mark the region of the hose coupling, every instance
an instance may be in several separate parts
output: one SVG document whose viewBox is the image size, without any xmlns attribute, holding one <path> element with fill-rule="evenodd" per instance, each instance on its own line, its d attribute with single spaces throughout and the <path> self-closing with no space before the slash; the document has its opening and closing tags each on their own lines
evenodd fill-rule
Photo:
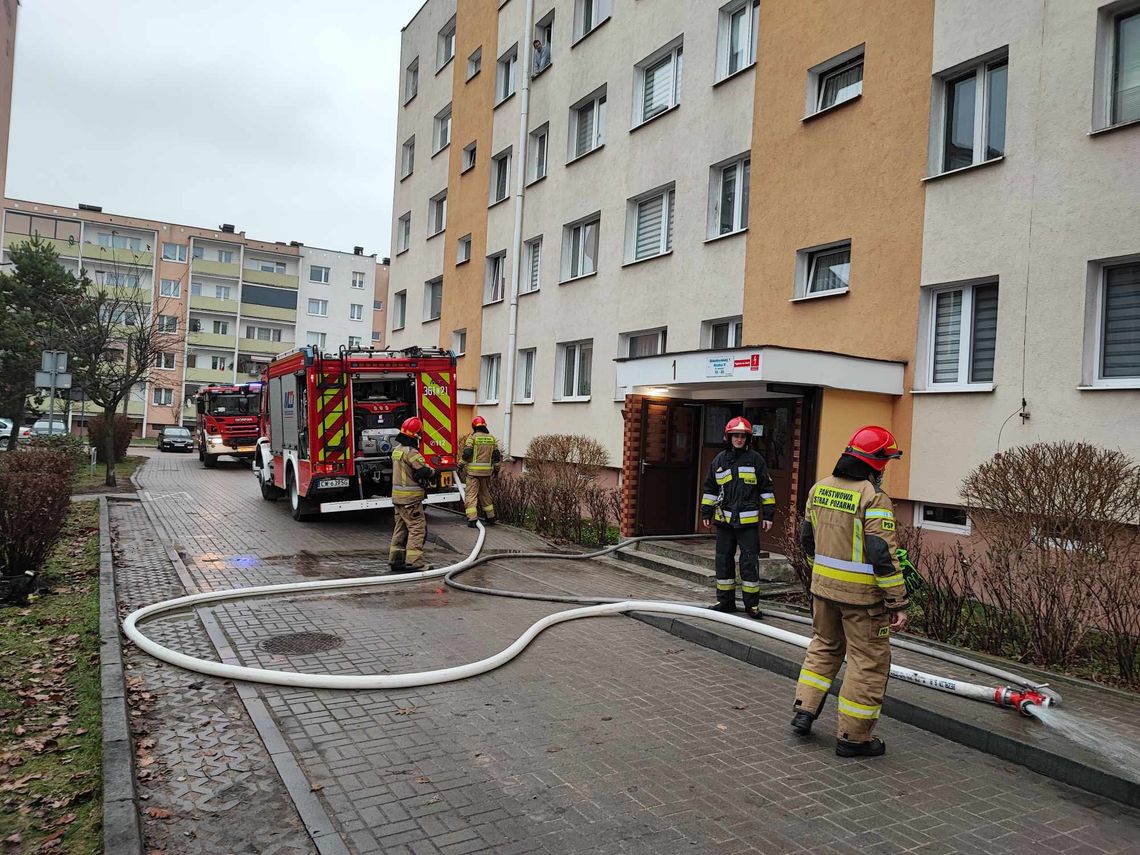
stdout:
<svg viewBox="0 0 1140 855">
<path fill-rule="evenodd" d="M 1045 707 L 1052 706 L 1053 702 L 1052 698 L 1034 689 L 1016 689 L 1006 686 L 995 688 L 994 701 L 999 707 L 1015 709 L 1023 716 L 1031 716 L 1030 707 L 1035 706 Z"/>
</svg>

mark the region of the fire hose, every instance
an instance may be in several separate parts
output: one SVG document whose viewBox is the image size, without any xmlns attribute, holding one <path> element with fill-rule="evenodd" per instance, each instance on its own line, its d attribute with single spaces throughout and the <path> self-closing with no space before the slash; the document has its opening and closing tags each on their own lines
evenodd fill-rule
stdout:
<svg viewBox="0 0 1140 855">
<path fill-rule="evenodd" d="M 374 690 L 409 688 L 462 680 L 492 671 L 516 658 L 544 629 L 571 620 L 641 611 L 714 621 L 806 649 L 810 638 L 748 618 L 711 611 L 705 607 L 676 602 L 644 600 L 601 600 L 476 588 L 456 582 L 453 577 L 482 563 L 513 558 L 588 559 L 622 549 L 644 540 L 677 538 L 634 538 L 592 553 L 511 553 L 480 556 L 487 533 L 480 522 L 476 543 L 467 557 L 454 564 L 422 572 L 258 586 L 192 594 L 151 604 L 133 611 L 123 621 L 123 632 L 138 648 L 157 659 L 190 671 L 222 678 L 301 688 Z M 199 658 L 168 648 L 145 635 L 138 625 L 143 621 L 175 610 L 246 598 L 335 590 L 417 581 L 441 577 L 456 589 L 496 595 L 557 602 L 587 602 L 591 604 L 551 614 L 535 622 L 507 648 L 481 660 L 447 668 L 401 674 L 347 675 L 313 674 L 245 666 Z M 997 672 L 1014 685 L 983 686 L 892 664 L 890 677 L 914 684 L 1012 709 L 1028 716 L 1033 705 L 1050 706 L 1061 699 L 1043 686 L 1005 672 Z M 905 647 L 966 665 L 974 669 L 992 672 L 996 669 L 911 642 Z M 783 619 L 803 618 L 782 612 Z"/>
</svg>

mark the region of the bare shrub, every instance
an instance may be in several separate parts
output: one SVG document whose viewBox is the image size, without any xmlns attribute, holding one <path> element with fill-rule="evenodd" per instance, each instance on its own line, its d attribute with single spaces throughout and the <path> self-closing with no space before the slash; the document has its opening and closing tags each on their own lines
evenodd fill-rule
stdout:
<svg viewBox="0 0 1140 855">
<path fill-rule="evenodd" d="M 511 525 L 522 527 L 527 525 L 530 506 L 530 483 L 524 478 L 504 473 L 501 473 L 490 480 L 491 491 L 497 519 Z"/>
<path fill-rule="evenodd" d="M 810 604 L 811 594 L 812 565 L 800 542 L 799 533 L 805 517 L 797 511 L 787 515 L 783 527 L 777 531 L 776 540 L 780 552 L 786 557 Z"/>
<path fill-rule="evenodd" d="M 620 506 L 620 494 L 618 490 L 604 488 L 595 483 L 588 487 L 583 504 L 585 508 L 585 515 L 582 526 L 582 539 L 576 541 L 589 546 L 602 546 L 617 540 L 611 536 L 611 530 L 617 525 L 618 519 L 617 511 Z"/>
<path fill-rule="evenodd" d="M 56 470 L 50 472 L 16 468 L 8 460 L 0 473 L 0 575 L 13 576 L 37 572 L 57 539 L 70 507 L 70 478 Z M 37 458 L 36 463 L 46 464 L 46 456 L 56 453 L 28 451 L 8 456 L 22 458 Z"/>
<path fill-rule="evenodd" d="M 114 445 L 115 463 L 121 462 L 125 458 L 133 433 L 133 427 L 128 417 L 120 413 L 114 415 Z M 106 414 L 101 413 L 93 416 L 88 420 L 88 435 L 97 449 L 97 462 L 106 463 L 106 456 L 105 445 L 101 440 L 106 434 Z"/>
</svg>

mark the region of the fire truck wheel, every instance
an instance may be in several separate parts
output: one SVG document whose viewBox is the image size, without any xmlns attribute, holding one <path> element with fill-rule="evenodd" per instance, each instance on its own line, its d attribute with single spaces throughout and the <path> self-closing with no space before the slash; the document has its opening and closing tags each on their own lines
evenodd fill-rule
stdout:
<svg viewBox="0 0 1140 855">
<path fill-rule="evenodd" d="M 218 456 L 203 452 L 201 456 L 201 460 L 206 469 L 211 469 L 216 468 L 218 464 Z"/>
<path fill-rule="evenodd" d="M 294 471 L 290 468 L 287 475 L 287 489 L 290 501 L 290 508 L 293 519 L 299 521 L 306 521 L 312 519 L 312 505 L 311 501 L 300 495 Z"/>
<path fill-rule="evenodd" d="M 271 482 L 264 479 L 264 471 L 262 465 L 262 452 L 258 450 L 255 469 L 262 497 L 265 501 L 276 501 L 281 495 L 282 491 Z"/>
</svg>

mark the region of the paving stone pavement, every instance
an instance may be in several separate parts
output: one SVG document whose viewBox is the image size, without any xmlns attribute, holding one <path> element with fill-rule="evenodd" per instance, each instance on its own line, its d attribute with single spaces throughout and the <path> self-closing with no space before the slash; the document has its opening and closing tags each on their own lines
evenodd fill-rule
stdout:
<svg viewBox="0 0 1140 855">
<path fill-rule="evenodd" d="M 473 680 L 394 692 L 335 692 L 259 686 L 258 691 L 351 852 L 425 853 L 810 852 L 1135 852 L 1140 838 L 1140 815 L 888 718 L 878 729 L 891 745 L 887 756 L 873 761 L 839 761 L 826 738 L 800 739 L 788 730 L 790 681 L 616 616 L 561 625 L 546 632 L 508 666 Z M 335 673 L 396 673 L 459 664 L 503 648 L 536 618 L 560 610 L 558 605 L 480 596 L 448 589 L 437 580 L 360 591 L 241 601 L 212 609 L 235 652 L 246 664 Z M 293 523 L 283 503 L 262 503 L 250 472 L 234 467 L 206 471 L 194 460 L 156 455 L 137 475 L 146 502 L 176 544 L 196 585 L 204 589 L 382 572 L 390 515 L 345 515 L 310 524 Z M 515 588 L 549 585 L 606 595 L 688 599 L 701 592 L 684 585 L 591 562 L 540 562 L 495 563 L 464 578 Z M 441 561 L 469 547 L 473 535 L 459 520 L 432 511 L 429 560 Z M 298 632 L 326 632 L 337 646 L 323 652 L 285 655 L 266 652 L 265 643 Z M 500 527 L 489 531 L 488 547 L 520 550 L 537 539 Z M 205 637 L 176 635 L 181 649 L 206 655 Z M 176 616 L 153 623 L 151 628 L 195 625 Z M 179 594 L 154 589 L 134 603 Z M 134 517 L 119 536 L 149 527 Z M 183 674 L 188 682 L 217 683 Z"/>
</svg>

